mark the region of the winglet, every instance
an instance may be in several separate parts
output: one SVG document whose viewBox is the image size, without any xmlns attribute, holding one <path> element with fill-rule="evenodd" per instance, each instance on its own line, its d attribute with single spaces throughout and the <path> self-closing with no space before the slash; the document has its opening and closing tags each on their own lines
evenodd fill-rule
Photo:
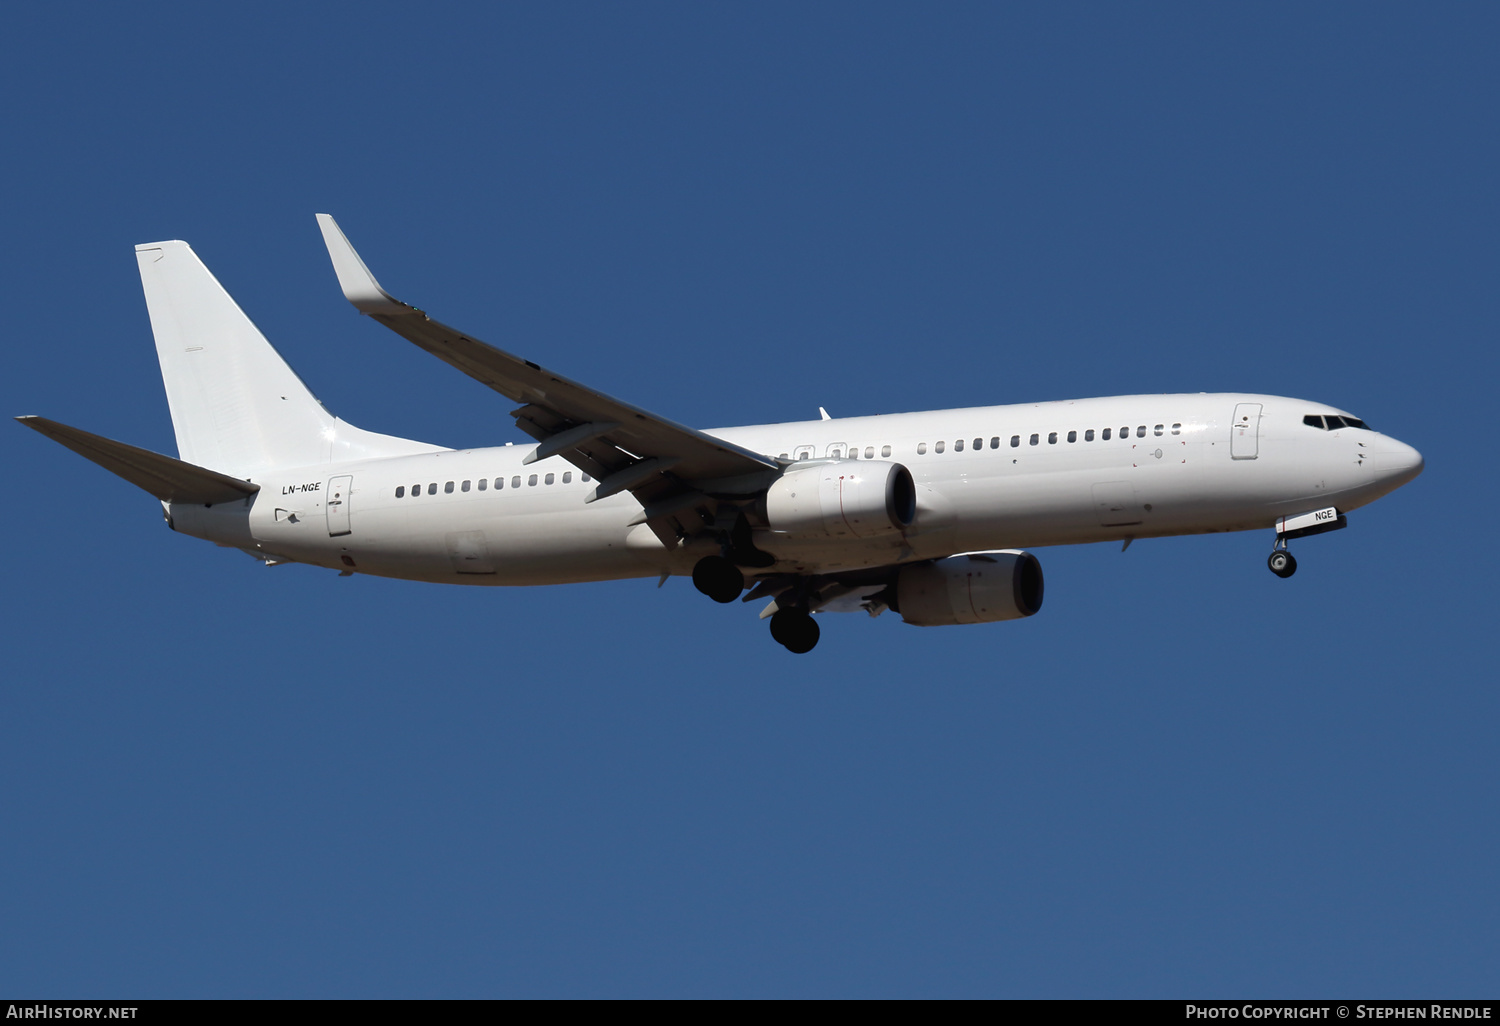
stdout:
<svg viewBox="0 0 1500 1026">
<path fill-rule="evenodd" d="M 331 215 L 319 213 L 316 217 L 340 285 L 345 296 L 360 312 L 368 315 L 381 314 L 390 315 L 410 312 L 413 308 L 395 299 L 381 287 L 357 253 Z"/>
</svg>

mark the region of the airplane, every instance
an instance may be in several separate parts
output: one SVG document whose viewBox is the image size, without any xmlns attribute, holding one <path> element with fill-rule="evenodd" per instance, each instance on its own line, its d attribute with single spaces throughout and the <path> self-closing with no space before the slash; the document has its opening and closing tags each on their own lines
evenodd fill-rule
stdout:
<svg viewBox="0 0 1500 1026">
<path fill-rule="evenodd" d="M 1140 395 L 840 418 L 703 430 L 672 422 L 452 329 L 384 291 L 329 214 L 316 216 L 343 295 L 359 311 L 517 404 L 510 416 L 535 443 L 460 450 L 362 430 L 328 413 L 184 241 L 138 244 L 136 254 L 177 443 L 176 459 L 33 415 L 16 419 L 157 497 L 171 530 L 245 551 L 267 566 L 295 563 L 422 582 L 513 586 L 689 575 L 699 592 L 720 603 L 762 600 L 773 639 L 795 654 L 811 651 L 821 635 L 815 613 L 895 611 L 905 623 L 926 626 L 989 623 L 1032 616 L 1043 606 L 1044 579 L 1034 547 L 1273 528 L 1270 571 L 1286 579 L 1297 570 L 1289 541 L 1346 527 L 1348 514 L 1414 479 L 1424 467 L 1421 453 L 1336 407 L 1281 396 L 1233 393 Z"/>
</svg>

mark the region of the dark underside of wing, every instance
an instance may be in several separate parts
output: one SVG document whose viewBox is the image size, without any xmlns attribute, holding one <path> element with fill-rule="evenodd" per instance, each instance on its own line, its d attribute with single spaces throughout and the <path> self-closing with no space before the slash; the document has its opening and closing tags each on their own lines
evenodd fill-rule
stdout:
<svg viewBox="0 0 1500 1026">
<path fill-rule="evenodd" d="M 446 326 L 382 290 L 330 216 L 318 216 L 344 294 L 356 308 L 445 362 L 522 405 L 511 411 L 519 427 L 541 444 L 528 461 L 559 456 L 598 481 L 588 502 L 627 490 L 644 506 L 641 518 L 667 545 L 712 523 L 719 500 L 754 496 L 780 473 L 779 461 L 666 419 L 571 380 Z"/>
</svg>

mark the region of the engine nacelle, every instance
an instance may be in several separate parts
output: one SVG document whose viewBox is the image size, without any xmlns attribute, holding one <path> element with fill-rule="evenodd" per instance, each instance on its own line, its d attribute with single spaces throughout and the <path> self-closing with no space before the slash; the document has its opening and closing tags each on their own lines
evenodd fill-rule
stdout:
<svg viewBox="0 0 1500 1026">
<path fill-rule="evenodd" d="M 767 489 L 764 510 L 770 530 L 798 537 L 873 538 L 895 534 L 911 525 L 916 515 L 916 490 L 911 474 L 902 464 L 873 460 L 839 460 L 790 468 Z"/>
<path fill-rule="evenodd" d="M 957 555 L 930 562 L 903 566 L 897 574 L 894 607 L 906 623 L 925 626 L 971 624 L 1029 617 L 1041 609 L 1045 583 L 1038 558 L 1018 549 Z"/>
</svg>

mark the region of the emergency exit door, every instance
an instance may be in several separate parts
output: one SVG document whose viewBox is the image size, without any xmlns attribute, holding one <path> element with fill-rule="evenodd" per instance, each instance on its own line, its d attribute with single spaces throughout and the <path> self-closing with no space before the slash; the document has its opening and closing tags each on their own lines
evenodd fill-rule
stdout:
<svg viewBox="0 0 1500 1026">
<path fill-rule="evenodd" d="M 328 530 L 331 537 L 346 535 L 350 534 L 349 497 L 352 486 L 352 476 L 339 476 L 328 481 L 325 503 Z"/>
<path fill-rule="evenodd" d="M 1250 403 L 1236 404 L 1231 431 L 1231 455 L 1233 460 L 1246 460 L 1258 458 L 1258 431 L 1262 408 L 1262 404 Z"/>
</svg>

